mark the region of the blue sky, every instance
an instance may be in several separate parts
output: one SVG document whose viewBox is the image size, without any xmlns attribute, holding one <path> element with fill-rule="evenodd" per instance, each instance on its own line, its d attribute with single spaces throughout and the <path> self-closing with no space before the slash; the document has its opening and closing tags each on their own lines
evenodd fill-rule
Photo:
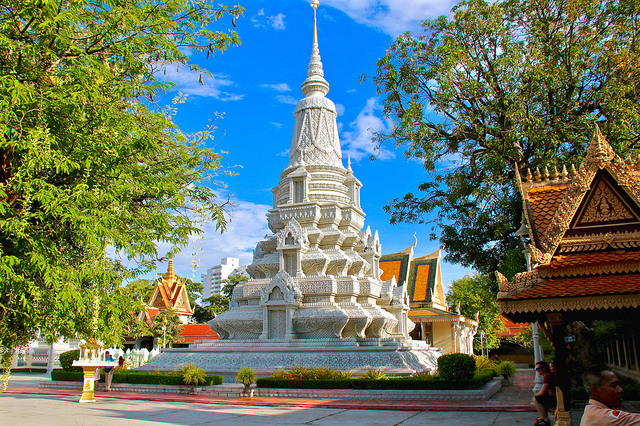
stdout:
<svg viewBox="0 0 640 426">
<path fill-rule="evenodd" d="M 250 263 L 254 246 L 268 231 L 265 215 L 272 201 L 271 189 L 278 184 L 280 172 L 287 166 L 294 121 L 293 115 L 295 103 L 303 97 L 299 87 L 305 79 L 312 47 L 313 11 L 308 1 L 298 0 L 261 1 L 244 0 L 240 3 L 245 9 L 245 15 L 235 21 L 242 44 L 207 59 L 204 55 L 191 55 L 192 60 L 210 71 L 214 78 L 204 77 L 204 85 L 198 84 L 199 75 L 184 68 L 168 71 L 166 78 L 176 83 L 175 93 L 163 95 L 167 101 L 179 91 L 188 95 L 187 102 L 178 108 L 176 122 L 186 132 L 200 131 L 218 112 L 225 115 L 215 121 L 217 128 L 211 146 L 217 151 L 224 151 L 223 165 L 239 174 L 231 177 L 220 176 L 220 193 L 230 195 L 235 207 L 228 212 L 231 220 L 226 234 L 216 233 L 211 225 L 205 224 L 205 233 L 175 258 L 176 271 L 181 275 L 200 279 L 201 274 L 227 256 L 239 257 L 242 265 Z M 373 150 L 370 130 L 383 131 L 391 124 L 381 115 L 381 101 L 371 80 L 360 82 L 361 74 L 375 75 L 377 61 L 399 33 L 419 30 L 419 20 L 449 13 L 452 3 L 434 0 L 321 0 L 318 12 L 318 40 L 326 79 L 330 85 L 329 98 L 336 104 L 344 164 L 350 153 L 354 172 L 362 183 L 362 206 L 366 214 L 365 225 L 379 231 L 384 254 L 398 252 L 413 244 L 413 234 L 417 232 L 418 244 L 413 255 L 419 256 L 438 250 L 439 243 L 428 239 L 430 226 L 413 224 L 391 225 L 382 207 L 390 200 L 415 190 L 427 177 L 419 163 L 406 160 L 402 152 L 390 145 L 383 148 L 374 162 L 368 159 Z M 444 263 L 443 276 L 445 285 L 471 272 L 459 266 Z M 214 29 L 225 30 L 231 27 L 231 19 L 226 19 L 217 23 Z M 159 265 L 159 272 L 163 272 L 167 265 Z M 197 265 L 194 271 L 191 263 L 195 258 Z"/>
</svg>

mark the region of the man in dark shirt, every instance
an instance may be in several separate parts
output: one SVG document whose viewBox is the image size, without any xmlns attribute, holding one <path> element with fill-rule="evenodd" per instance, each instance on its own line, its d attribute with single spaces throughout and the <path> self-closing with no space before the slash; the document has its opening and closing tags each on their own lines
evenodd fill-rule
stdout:
<svg viewBox="0 0 640 426">
<path fill-rule="evenodd" d="M 533 403 L 540 415 L 539 419 L 536 419 L 535 426 L 546 426 L 551 424 L 548 414 L 549 408 L 555 407 L 557 404 L 555 389 L 556 385 L 555 380 L 555 376 L 551 372 L 549 365 L 544 361 L 540 361 L 536 363 L 536 372 L 542 376 L 543 376 L 543 385 L 540 391 L 534 396 Z"/>
</svg>

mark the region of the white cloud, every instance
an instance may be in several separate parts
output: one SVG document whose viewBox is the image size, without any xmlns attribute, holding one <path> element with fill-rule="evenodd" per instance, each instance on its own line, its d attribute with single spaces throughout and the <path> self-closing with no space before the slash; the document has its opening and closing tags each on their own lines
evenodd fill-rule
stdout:
<svg viewBox="0 0 640 426">
<path fill-rule="evenodd" d="M 270 26 L 277 30 L 283 30 L 287 27 L 284 21 L 285 15 L 281 13 L 276 14 L 278 15 L 272 16 L 268 16 L 267 19 L 269 23 Z"/>
<path fill-rule="evenodd" d="M 288 149 L 285 150 L 277 154 L 277 156 L 288 157 L 290 152 L 290 150 Z"/>
<path fill-rule="evenodd" d="M 283 124 L 278 122 L 269 122 L 273 125 L 278 128 L 282 128 L 283 126 Z"/>
<path fill-rule="evenodd" d="M 287 27 L 284 18 L 287 16 L 279 12 L 277 15 L 271 15 L 267 16 L 264 9 L 260 9 L 255 15 L 251 17 L 251 21 L 256 28 L 263 28 L 269 26 L 277 30 L 283 30 Z"/>
<path fill-rule="evenodd" d="M 285 95 L 277 95 L 276 98 L 279 102 L 287 104 L 296 105 L 298 102 L 299 101 L 291 96 Z"/>
<path fill-rule="evenodd" d="M 335 104 L 336 108 L 336 112 L 338 116 L 342 116 L 344 114 L 345 110 L 345 106 L 342 104 Z"/>
<path fill-rule="evenodd" d="M 286 92 L 291 91 L 291 89 L 287 83 L 280 83 L 278 84 L 260 84 L 260 87 L 273 89 L 279 92 Z"/>
<path fill-rule="evenodd" d="M 379 160 L 385 160 L 395 158 L 395 153 L 383 147 L 378 151 L 373 149 L 377 146 L 372 142 L 373 132 L 384 132 L 388 130 L 392 124 L 390 120 L 384 120 L 378 116 L 383 109 L 377 102 L 376 98 L 369 98 L 365 106 L 358 115 L 355 121 L 348 125 L 353 131 L 344 131 L 341 136 L 343 148 L 343 157 L 350 153 L 352 160 L 358 161 L 364 157 L 371 155 L 375 155 Z"/>
<path fill-rule="evenodd" d="M 156 74 L 160 81 L 167 82 L 173 82 L 175 85 L 174 90 L 193 96 L 210 97 L 223 101 L 234 101 L 242 99 L 243 95 L 230 93 L 222 90 L 222 88 L 234 86 L 234 82 L 228 79 L 227 76 L 220 74 L 213 74 L 211 76 L 190 70 L 188 67 L 179 67 L 175 64 L 168 64 L 164 66 L 161 64 L 157 64 L 159 69 Z M 202 74 L 202 84 L 199 82 Z"/>
<path fill-rule="evenodd" d="M 444 14 L 448 14 L 453 6 L 457 3 L 457 0 L 342 0 L 323 0 L 322 4 L 335 8 L 342 11 L 357 22 L 380 30 L 394 37 L 406 31 L 420 31 L 420 20 L 431 19 Z"/>
<path fill-rule="evenodd" d="M 271 206 L 242 201 L 235 201 L 234 206 L 229 212 L 227 229 L 223 234 L 216 230 L 213 223 L 207 223 L 200 227 L 205 231 L 198 235 L 192 236 L 188 245 L 183 248 L 174 258 L 175 272 L 180 276 L 201 281 L 201 275 L 208 269 L 220 263 L 221 259 L 225 257 L 239 257 L 241 266 L 251 264 L 253 257 L 253 251 L 257 243 L 266 235 L 271 233 L 267 224 L 266 214 Z M 166 272 L 167 262 L 156 264 L 157 269 L 145 275 L 145 278 L 154 279 L 157 275 Z M 108 252 L 111 257 L 119 258 L 130 267 L 135 267 L 135 262 L 123 259 L 113 253 L 113 249 L 109 248 Z M 158 246 L 158 252 L 160 256 L 164 256 L 168 249 L 168 245 L 161 242 Z M 196 262 L 195 273 L 192 262 Z"/>
</svg>

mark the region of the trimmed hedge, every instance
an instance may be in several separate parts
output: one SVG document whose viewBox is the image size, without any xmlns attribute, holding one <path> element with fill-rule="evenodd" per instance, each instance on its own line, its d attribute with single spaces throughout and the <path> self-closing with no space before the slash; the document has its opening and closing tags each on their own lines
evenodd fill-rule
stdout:
<svg viewBox="0 0 640 426">
<path fill-rule="evenodd" d="M 64 352 L 59 355 L 59 360 L 60 364 L 64 370 L 69 371 L 82 371 L 82 367 L 73 367 L 72 364 L 74 360 L 78 360 L 80 355 L 80 350 L 79 349 L 75 350 L 72 350 Z"/>
<path fill-rule="evenodd" d="M 114 373 L 112 383 L 148 384 L 169 385 L 184 385 L 182 376 L 172 372 L 162 373 L 150 372 L 142 372 L 131 370 L 116 370 Z M 51 374 L 52 380 L 61 381 L 76 381 L 81 382 L 83 379 L 83 372 L 59 370 L 53 370 Z M 217 385 L 222 383 L 223 379 L 223 375 L 206 375 L 206 386 L 211 385 Z M 106 376 L 102 373 L 100 382 L 104 382 Z"/>
<path fill-rule="evenodd" d="M 490 371 L 485 373 L 474 376 L 471 380 L 457 381 L 446 381 L 438 378 L 428 379 L 427 380 L 408 377 L 395 377 L 380 379 L 352 378 L 348 379 L 320 380 L 261 378 L 257 379 L 257 386 L 261 388 L 286 388 L 309 389 L 364 389 L 387 390 L 470 390 L 478 388 L 492 380 L 494 373 Z"/>
</svg>

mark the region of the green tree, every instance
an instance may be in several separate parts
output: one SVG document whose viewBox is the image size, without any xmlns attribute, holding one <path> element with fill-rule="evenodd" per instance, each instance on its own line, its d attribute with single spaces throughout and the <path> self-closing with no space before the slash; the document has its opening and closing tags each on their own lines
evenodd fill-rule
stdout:
<svg viewBox="0 0 640 426">
<path fill-rule="evenodd" d="M 203 300 L 203 306 L 196 305 L 194 309 L 193 320 L 197 323 L 206 323 L 220 314 L 228 310 L 230 299 L 223 295 L 215 294 L 210 297 Z"/>
<path fill-rule="evenodd" d="M 193 307 L 198 306 L 197 300 L 201 298 L 203 293 L 204 288 L 202 283 L 193 281 L 188 278 L 177 278 L 184 282 L 185 286 L 188 296 L 190 305 Z"/>
<path fill-rule="evenodd" d="M 171 309 L 167 309 L 159 312 L 153 319 L 153 323 L 148 327 L 153 337 L 158 338 L 159 346 L 162 346 L 165 342 L 167 347 L 171 347 L 172 345 L 177 339 L 182 330 L 182 323 L 177 313 Z"/>
<path fill-rule="evenodd" d="M 138 278 L 126 284 L 124 288 L 128 296 L 135 300 L 138 300 L 144 303 L 148 302 L 150 298 L 154 288 L 154 284 L 148 279 Z"/>
<path fill-rule="evenodd" d="M 248 281 L 249 278 L 245 276 L 240 275 L 238 276 L 230 276 L 225 280 L 222 281 L 223 285 L 222 290 L 222 295 L 226 297 L 230 300 L 232 298 L 233 290 L 239 283 Z"/>
<path fill-rule="evenodd" d="M 489 276 L 484 276 L 479 274 L 469 275 L 453 282 L 446 295 L 451 310 L 454 312 L 459 304 L 461 314 L 469 318 L 475 318 L 476 314 L 479 313 L 479 325 L 478 330 L 484 330 L 487 340 L 487 347 L 491 349 L 499 347 L 499 339 L 496 334 L 501 332 L 504 327 L 502 321 L 499 317 L 499 309 L 494 294 L 491 290 L 495 285 Z M 480 343 L 476 342 L 476 349 L 480 349 Z"/>
<path fill-rule="evenodd" d="M 393 200 L 385 209 L 391 214 L 391 222 L 432 222 L 432 238 L 438 233 L 447 250 L 449 261 L 472 267 L 485 274 L 500 270 L 510 275 L 524 269 L 523 257 L 511 242 L 522 218 L 522 204 L 514 183 L 515 171 L 526 173 L 527 167 L 552 166 L 574 161 L 579 166 L 597 122 L 607 139 L 618 153 L 636 155 L 640 149 L 640 93 L 637 89 L 640 79 L 640 28 L 637 24 L 640 5 L 636 0 L 499 0 L 495 2 L 463 0 L 450 15 L 423 22 L 423 34 L 406 33 L 397 38 L 380 61 L 374 79 L 378 93 L 384 97 L 384 114 L 395 122 L 388 132 L 376 135 L 378 143 L 393 142 L 410 158 L 419 159 L 423 164 L 428 178 L 418 186 L 418 191 Z"/>
<path fill-rule="evenodd" d="M 212 189 L 198 183 L 219 174 L 219 156 L 204 145 L 211 136 L 211 128 L 192 135 L 181 132 L 172 119 L 175 107 L 158 105 L 159 95 L 173 86 L 158 80 L 166 66 L 204 72 L 190 62 L 186 52 L 208 55 L 240 42 L 235 32 L 216 31 L 216 20 L 241 14 L 242 7 L 229 8 L 202 0 L 132 0 L 102 1 L 14 0 L 0 4 L 0 347 L 5 355 L 33 338 L 37 329 L 45 335 L 96 337 L 109 344 L 118 342 L 131 312 L 139 309 L 121 286 L 123 277 L 129 279 L 152 268 L 158 257 L 159 241 L 170 245 L 169 257 L 187 243 L 190 235 L 198 232 L 193 216 L 201 216 L 224 228 L 224 215 Z M 137 260 L 139 267 L 130 271 L 115 257 L 105 255 L 110 246 L 122 257 Z"/>
</svg>

